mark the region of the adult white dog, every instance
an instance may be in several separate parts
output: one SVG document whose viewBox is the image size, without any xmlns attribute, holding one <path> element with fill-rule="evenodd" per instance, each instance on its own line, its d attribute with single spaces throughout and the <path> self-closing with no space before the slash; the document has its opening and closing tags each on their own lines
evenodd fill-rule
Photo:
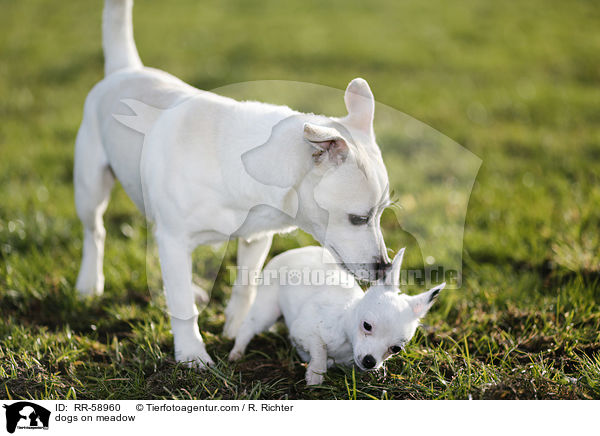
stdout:
<svg viewBox="0 0 600 436">
<path fill-rule="evenodd" d="M 253 102 L 240 102 L 197 89 L 164 72 L 143 66 L 135 47 L 131 18 L 132 0 L 106 0 L 103 17 L 103 43 L 106 77 L 93 88 L 86 99 L 82 122 L 76 141 L 74 177 L 76 209 L 84 227 L 83 258 L 76 286 L 82 294 L 98 294 L 103 291 L 104 279 L 102 268 L 105 233 L 102 217 L 116 176 L 135 205 L 153 222 L 174 339 L 176 360 L 201 368 L 212 363 L 199 332 L 194 296 L 198 291 L 192 281 L 191 253 L 196 246 L 221 242 L 233 237 L 238 238 L 238 266 L 245 268 L 250 276 L 261 269 L 271 244 L 272 235 L 299 227 L 311 234 L 334 254 L 336 260 L 357 277 L 370 280 L 383 276 L 390 266 L 379 224 L 380 216 L 388 201 L 388 178 L 373 131 L 374 99 L 366 81 L 357 78 L 348 85 L 344 98 L 349 115 L 340 119 L 296 112 L 287 107 Z M 235 284 L 226 311 L 225 335 L 234 337 L 254 298 L 256 287 L 240 281 Z"/>
</svg>

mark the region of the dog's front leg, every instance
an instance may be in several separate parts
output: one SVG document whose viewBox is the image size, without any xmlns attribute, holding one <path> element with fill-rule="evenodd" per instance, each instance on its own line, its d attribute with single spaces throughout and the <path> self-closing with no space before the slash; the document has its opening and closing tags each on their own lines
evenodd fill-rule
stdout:
<svg viewBox="0 0 600 436">
<path fill-rule="evenodd" d="M 238 266 L 238 273 L 232 289 L 232 294 L 229 302 L 225 310 L 226 320 L 224 331 L 224 335 L 229 338 L 235 338 L 240 327 L 255 297 L 256 291 L 256 287 L 255 278 L 261 270 L 263 266 L 272 243 L 272 235 L 267 235 L 248 241 L 242 238 L 238 238 L 238 250 L 237 254 Z"/>
<path fill-rule="evenodd" d="M 322 384 L 328 366 L 327 351 L 326 345 L 318 338 L 313 338 L 309 348 L 310 360 L 306 372 L 306 379 L 307 385 L 317 385 Z"/>
<path fill-rule="evenodd" d="M 168 307 L 171 317 L 171 323 L 174 340 L 175 357 L 178 362 L 182 362 L 191 367 L 202 369 L 214 363 L 207 352 L 197 324 L 198 311 L 194 302 L 195 295 L 192 283 L 192 272 L 191 251 L 184 238 L 176 238 L 157 233 L 157 241 L 162 274 Z"/>
</svg>

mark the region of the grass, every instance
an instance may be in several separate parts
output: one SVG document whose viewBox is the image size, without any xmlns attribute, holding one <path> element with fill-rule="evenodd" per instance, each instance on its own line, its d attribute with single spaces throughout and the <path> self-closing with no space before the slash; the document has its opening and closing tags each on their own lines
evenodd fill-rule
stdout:
<svg viewBox="0 0 600 436">
<path fill-rule="evenodd" d="M 227 267 L 234 265 L 235 243 L 223 250 L 224 265 L 212 264 L 200 273 L 216 276 L 211 303 L 199 320 L 209 350 L 218 362 L 215 368 L 201 375 L 174 363 L 172 338 L 160 299 L 150 297 L 146 272 L 146 232 L 143 219 L 118 187 L 105 218 L 107 231 L 105 295 L 90 301 L 79 301 L 73 288 L 81 250 L 81 229 L 74 210 L 72 181 L 73 145 L 86 93 L 102 76 L 99 2 L 0 1 L 0 173 L 0 398 L 110 398 L 401 399 L 508 398 L 567 399 L 600 398 L 600 171 L 600 33 L 597 28 L 600 12 L 593 1 L 564 2 L 535 0 L 517 3 L 464 0 L 457 3 L 406 1 L 255 2 L 182 0 L 171 6 L 157 0 L 139 1 L 134 13 L 138 46 L 144 63 L 167 70 L 200 88 L 210 89 L 240 82 L 269 79 L 317 83 L 340 89 L 355 76 L 366 77 L 379 101 L 413 116 L 467 148 L 483 161 L 468 202 L 462 251 L 464 283 L 460 290 L 444 293 L 405 352 L 388 363 L 385 373 L 361 373 L 339 367 L 329 372 L 324 385 L 308 389 L 303 382 L 304 367 L 287 340 L 284 328 L 255 338 L 246 357 L 235 366 L 224 361 L 232 343 L 222 338 L 223 308 L 232 286 Z M 379 134 L 392 183 L 403 196 L 412 192 L 411 160 L 402 152 L 407 128 Z M 416 242 L 403 231 L 389 211 L 382 222 L 389 247 L 408 244 L 414 266 L 422 265 Z M 296 233 L 276 238 L 271 255 L 311 241 L 307 235 Z M 431 196 L 415 195 L 412 202 L 425 205 Z M 410 223 L 411 215 L 406 207 L 400 221 Z M 273 99 L 285 102 L 289 95 L 273 95 Z"/>
</svg>

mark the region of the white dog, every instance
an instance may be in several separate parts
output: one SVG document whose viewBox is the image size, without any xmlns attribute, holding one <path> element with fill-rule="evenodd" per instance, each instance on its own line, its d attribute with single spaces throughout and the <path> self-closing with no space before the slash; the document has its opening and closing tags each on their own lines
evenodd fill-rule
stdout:
<svg viewBox="0 0 600 436">
<path fill-rule="evenodd" d="M 388 203 L 388 178 L 373 131 L 374 99 L 366 81 L 355 78 L 344 93 L 348 115 L 340 119 L 295 112 L 288 107 L 252 102 L 240 102 L 197 89 L 162 71 L 143 67 L 135 46 L 131 21 L 132 0 L 106 0 L 103 18 L 103 41 L 106 77 L 91 90 L 85 103 L 83 118 L 76 142 L 74 177 L 76 209 L 84 227 L 83 258 L 76 286 L 83 295 L 102 293 L 104 284 L 102 267 L 105 235 L 102 219 L 115 177 L 120 181 L 128 195 L 153 224 L 174 338 L 176 359 L 201 368 L 212 363 L 199 332 L 194 296 L 198 289 L 192 282 L 191 253 L 197 245 L 223 242 L 233 237 L 238 238 L 238 265 L 252 274 L 261 270 L 274 234 L 299 227 L 311 234 L 334 254 L 337 261 L 358 277 L 370 280 L 382 276 L 390 267 L 379 223 L 381 213 Z M 256 287 L 236 281 L 226 312 L 225 335 L 234 337 L 254 298 Z"/>
<path fill-rule="evenodd" d="M 320 247 L 305 247 L 283 253 L 270 260 L 262 276 L 270 281 L 259 286 L 255 302 L 241 326 L 229 358 L 234 361 L 241 357 L 253 336 L 271 327 L 282 314 L 288 327 L 291 340 L 302 359 L 309 363 L 306 374 L 307 385 L 321 384 L 327 368 L 334 364 L 349 365 L 354 362 L 361 370 L 374 370 L 379 368 L 387 358 L 401 351 L 413 336 L 421 318 L 425 315 L 446 283 L 444 283 L 416 296 L 410 296 L 400 293 L 398 286 L 404 248 L 394 258 L 391 274 L 385 279 L 379 281 L 365 293 L 346 272 L 335 265 L 333 257 Z M 289 275 L 309 271 L 311 277 L 315 277 L 314 272 L 328 273 L 335 271 L 339 276 L 338 285 L 290 283 Z M 352 283 L 351 289 L 342 284 Z"/>
</svg>

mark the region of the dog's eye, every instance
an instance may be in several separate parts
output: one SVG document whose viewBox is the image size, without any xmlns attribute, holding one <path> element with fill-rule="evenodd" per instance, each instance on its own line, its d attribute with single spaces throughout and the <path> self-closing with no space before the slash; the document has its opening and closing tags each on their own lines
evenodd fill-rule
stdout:
<svg viewBox="0 0 600 436">
<path fill-rule="evenodd" d="M 361 216 L 350 214 L 349 215 L 348 214 L 349 220 L 352 225 L 363 225 L 367 224 L 369 220 L 369 216 Z"/>
<path fill-rule="evenodd" d="M 396 354 L 403 350 L 401 346 L 394 345 L 396 346 L 390 346 L 390 351 L 392 354 Z"/>
<path fill-rule="evenodd" d="M 367 323 L 368 322 L 363 322 L 363 328 L 367 331 L 371 331 L 372 329 L 372 328 L 371 324 Z"/>
</svg>

